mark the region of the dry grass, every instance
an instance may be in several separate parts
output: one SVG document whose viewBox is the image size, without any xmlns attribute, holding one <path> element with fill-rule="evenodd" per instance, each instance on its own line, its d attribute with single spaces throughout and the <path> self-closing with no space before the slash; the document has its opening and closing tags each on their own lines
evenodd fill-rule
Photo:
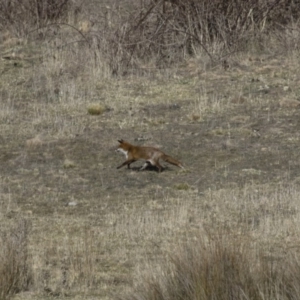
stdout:
<svg viewBox="0 0 300 300">
<path fill-rule="evenodd" d="M 237 237 L 246 253 L 231 248 L 225 254 L 237 260 L 241 255 L 246 265 L 237 272 L 249 274 L 249 269 L 257 272 L 270 261 L 291 262 L 298 254 L 299 217 L 297 175 L 297 155 L 280 162 L 281 149 L 274 141 L 284 134 L 282 147 L 294 147 L 298 142 L 297 127 L 288 127 L 283 118 L 293 118 L 294 111 L 289 108 L 274 110 L 281 96 L 297 98 L 297 73 L 285 70 L 297 68 L 295 56 L 281 61 L 287 68 L 277 62 L 268 61 L 268 69 L 259 62 L 250 63 L 248 72 L 242 73 L 238 68 L 218 76 L 214 69 L 191 77 L 186 73 L 173 79 L 164 79 L 163 73 L 152 79 L 130 77 L 123 80 L 113 79 L 95 80 L 96 66 L 89 75 L 84 67 L 80 76 L 68 79 L 68 71 L 58 80 L 59 92 L 55 95 L 54 84 L 59 64 L 51 58 L 32 68 L 22 68 L 21 78 L 15 76 L 14 83 L 20 82 L 17 89 L 11 89 L 2 81 L 3 107 L 1 117 L 2 157 L 5 173 L 2 177 L 1 199 L 6 211 L 1 217 L 4 223 L 22 214 L 34 223 L 29 245 L 32 261 L 34 283 L 29 294 L 23 292 L 14 298 L 66 297 L 111 299 L 126 292 L 139 299 L 140 287 L 151 283 L 150 290 L 157 284 L 164 290 L 180 288 L 179 283 L 168 272 L 176 273 L 173 268 L 190 268 L 181 251 L 174 254 L 172 250 L 180 244 L 192 251 L 198 247 L 208 271 L 216 258 L 223 269 L 221 258 L 213 255 L 214 251 L 224 251 Z M 149 144 L 163 145 L 167 152 L 183 160 L 189 171 L 183 175 L 172 168 L 161 174 L 152 172 L 114 171 L 119 157 L 109 151 L 120 137 L 132 140 L 136 138 Z M 95 101 L 108 108 L 102 115 L 94 116 L 88 114 L 87 107 Z M 267 277 L 275 288 L 280 289 L 284 279 Z M 266 168 L 259 152 L 274 156 Z M 252 140 L 253 154 L 243 148 L 244 141 Z M 153 273 L 159 280 L 142 279 L 141 269 L 148 276 Z M 251 134 L 257 126 L 262 134 L 261 141 Z M 68 70 L 68 54 L 61 58 L 64 70 Z M 150 270 L 144 266 L 161 264 L 161 271 Z M 252 282 L 261 277 L 246 277 L 248 290 Z M 271 299 L 275 292 L 267 290 L 264 299 Z M 215 271 L 214 287 L 222 282 Z M 214 236 L 222 234 L 220 243 L 214 241 Z M 148 297 L 149 288 L 144 288 L 143 297 Z M 263 165 L 253 164 L 255 156 Z M 204 246 L 212 238 L 211 249 Z M 282 171 L 275 171 L 283 165 L 288 167 Z M 235 103 L 241 97 L 245 97 L 242 103 Z M 200 245 L 191 243 L 195 239 L 200 241 Z M 256 269 L 251 269 L 250 264 L 258 265 Z M 165 140 L 168 135 L 176 141 Z M 196 120 L 191 115 L 200 115 Z M 231 152 L 239 155 L 230 157 Z M 242 58 L 236 57 L 242 64 Z M 265 85 L 271 87 L 265 91 Z M 288 85 L 291 89 L 283 90 Z"/>
<path fill-rule="evenodd" d="M 32 269 L 29 251 L 28 250 L 28 240 L 30 228 L 30 221 L 23 219 L 16 220 L 18 222 L 14 226 L 10 226 L 11 228 L 1 231 L 0 236 L 0 243 L 1 247 L 0 256 L 0 295 L 1 299 L 8 299 L 12 295 L 21 291 L 28 290 L 32 284 Z"/>
<path fill-rule="evenodd" d="M 198 242 L 190 242 L 185 246 L 173 253 L 170 262 L 163 262 L 161 267 L 153 271 L 153 268 L 147 268 L 147 275 L 141 277 L 140 284 L 136 289 L 136 292 L 131 294 L 127 299 L 273 299 L 277 297 L 281 299 L 298 299 L 299 295 L 299 287 L 296 283 L 299 279 L 299 268 L 298 257 L 293 254 L 286 259 L 281 257 L 274 260 L 261 254 L 252 240 L 244 236 L 234 237 L 227 231 L 217 236 L 207 238 L 203 232 Z"/>
<path fill-rule="evenodd" d="M 7 39 L 0 47 L 3 58 L 0 62 L 0 133 L 0 217 L 3 233 L 0 270 L 9 275 L 6 267 L 17 266 L 11 274 L 20 280 L 2 293 L 3 299 L 13 294 L 14 299 L 45 299 L 50 297 L 88 299 L 256 299 L 295 299 L 299 298 L 299 178 L 299 87 L 300 72 L 295 27 L 258 43 L 246 51 L 226 58 L 229 68 L 224 68 L 221 62 L 213 65 L 201 48 L 193 58 L 188 57 L 172 68 L 158 69 L 154 58 L 138 68 L 130 70 L 125 77 L 114 77 L 105 53 L 100 51 L 97 43 L 100 23 L 83 30 L 86 38 L 70 26 L 61 26 L 54 35 L 44 31 L 46 38 L 41 40 L 34 37 Z M 115 170 L 122 158 L 113 151 L 120 137 L 133 143 L 157 146 L 184 163 L 187 170 L 183 172 L 170 165 L 160 175 L 153 171 Z M 72 19 L 74 27 L 83 24 Z M 33 224 L 27 232 L 24 224 Z"/>
<path fill-rule="evenodd" d="M 172 224 L 179 224 L 184 219 L 179 228 L 183 235 L 176 233 L 177 241 L 165 243 L 170 247 L 155 265 L 150 258 L 146 267 L 144 262 L 137 267 L 135 274 L 135 292 L 131 292 L 126 299 L 271 299 L 278 297 L 282 299 L 297 299 L 299 295 L 299 287 L 297 283 L 299 276 L 299 254 L 297 241 L 299 217 L 298 191 L 293 187 L 250 186 L 238 191 L 228 190 L 212 191 L 201 196 L 201 202 L 196 198 L 191 204 L 181 203 L 177 209 L 178 213 L 173 216 Z M 165 216 L 165 224 L 160 225 L 164 228 L 169 221 Z M 165 231 L 166 240 L 170 235 Z M 182 208 L 187 205 L 191 207 Z"/>
</svg>

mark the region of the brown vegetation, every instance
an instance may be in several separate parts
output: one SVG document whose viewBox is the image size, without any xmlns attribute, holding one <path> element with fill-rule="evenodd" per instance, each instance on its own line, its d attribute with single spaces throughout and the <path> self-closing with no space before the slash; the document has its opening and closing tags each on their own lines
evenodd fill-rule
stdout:
<svg viewBox="0 0 300 300">
<path fill-rule="evenodd" d="M 293 257 L 272 257 L 272 255 L 265 257 L 266 253 L 260 253 L 259 249 L 255 248 L 256 243 L 252 238 L 243 234 L 236 236 L 229 231 L 221 232 L 215 231 L 213 236 L 208 235 L 204 232 L 193 241 L 173 252 L 169 260 L 162 265 L 159 270 L 154 271 L 148 268 L 148 275 L 142 278 L 141 282 L 134 293 L 130 294 L 127 299 L 150 299 L 216 299 L 220 300 L 235 299 L 273 299 L 277 296 L 281 299 L 298 299 L 300 295 L 299 286 L 295 283 L 299 280 L 300 268 L 297 258 Z"/>
<path fill-rule="evenodd" d="M 55 298 L 105 299 L 300 299 L 299 270 L 299 145 L 300 119 L 299 100 L 299 1 L 268 0 L 154 1 L 150 0 L 34 1 L 0 0 L 0 163 L 1 167 L 0 180 L 0 298 L 29 299 Z M 115 171 L 120 159 L 113 151 L 119 138 L 127 139 L 138 145 L 154 146 L 179 159 L 187 169 L 183 172 L 170 164 L 159 174 L 150 168 L 141 172 L 124 169 Z"/>
<path fill-rule="evenodd" d="M 21 291 L 25 291 L 29 289 L 32 284 L 32 267 L 28 248 L 30 229 L 29 221 L 24 219 L 18 220 L 16 218 L 17 224 L 10 229 L 6 230 L 0 232 L 0 243 L 1 247 L 0 254 L 0 299 L 6 299 L 10 296 Z"/>
</svg>

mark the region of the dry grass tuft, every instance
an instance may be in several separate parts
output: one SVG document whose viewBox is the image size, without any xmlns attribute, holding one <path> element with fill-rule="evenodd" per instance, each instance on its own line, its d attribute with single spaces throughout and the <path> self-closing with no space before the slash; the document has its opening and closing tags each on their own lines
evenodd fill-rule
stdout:
<svg viewBox="0 0 300 300">
<path fill-rule="evenodd" d="M 142 283 L 138 286 L 137 291 L 129 295 L 126 299 L 144 300 L 157 299 L 163 300 L 170 299 L 184 299 L 188 300 L 199 299 L 207 300 L 212 299 L 224 300 L 233 299 L 263 299 L 270 300 L 275 298 L 280 299 L 298 299 L 300 295 L 299 279 L 300 275 L 299 254 L 285 259 L 273 259 L 264 255 L 256 246 L 255 240 L 246 235 L 235 235 L 228 231 L 216 231 L 213 236 L 204 232 L 196 240 L 188 242 L 171 253 L 167 260 L 156 270 L 148 268 L 148 277 L 144 277 Z"/>
<path fill-rule="evenodd" d="M 297 193 L 298 189 L 292 186 L 272 188 L 272 186 L 248 186 L 238 191 L 231 189 L 207 192 L 202 198 L 190 192 L 185 201 L 177 202 L 173 201 L 173 206 L 161 221 L 148 218 L 149 238 L 154 235 L 158 241 L 164 231 L 164 238 L 158 243 L 153 242 L 153 246 L 164 248 L 163 245 L 170 245 L 160 255 L 156 262 L 146 259 L 136 267 L 134 289 L 128 296 L 119 299 L 226 299 L 298 299 L 300 295 L 300 288 L 299 281 L 300 271 L 298 246 L 300 242 L 295 238 L 299 233 L 299 206 Z M 176 233 L 177 241 L 170 242 L 171 232 Z M 139 226 L 130 229 L 131 235 Z M 169 223 L 176 226 L 168 227 Z"/>
<path fill-rule="evenodd" d="M 26 147 L 28 150 L 32 150 L 37 148 L 41 146 L 42 146 L 43 142 L 40 135 L 37 135 L 36 137 L 26 140 Z"/>
<path fill-rule="evenodd" d="M 15 226 L 10 229 L 1 232 L 0 235 L 0 299 L 9 299 L 11 295 L 19 292 L 28 290 L 32 283 L 32 268 L 30 256 L 28 249 L 29 236 L 30 230 L 30 222 L 24 219 L 20 219 Z"/>
<path fill-rule="evenodd" d="M 174 188 L 178 190 L 189 190 L 191 188 L 189 184 L 185 183 L 179 183 L 175 185 Z"/>
</svg>

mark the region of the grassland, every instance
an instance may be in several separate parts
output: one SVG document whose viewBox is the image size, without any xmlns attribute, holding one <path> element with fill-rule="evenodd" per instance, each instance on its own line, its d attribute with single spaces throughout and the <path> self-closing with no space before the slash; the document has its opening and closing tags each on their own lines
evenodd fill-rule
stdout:
<svg viewBox="0 0 300 300">
<path fill-rule="evenodd" d="M 279 299 L 299 299 L 299 252 L 300 208 L 299 195 L 300 127 L 299 50 L 276 51 L 276 45 L 270 44 L 270 49 L 261 53 L 251 50 L 231 56 L 228 60 L 230 68 L 225 70 L 221 64 L 209 65 L 203 53 L 188 59 L 179 67 L 160 70 L 145 67 L 142 76 L 138 71 L 124 77 L 109 76 L 109 68 L 99 56 L 96 64 L 93 52 L 78 44 L 63 48 L 54 46 L 69 34 L 65 33 L 46 43 L 22 38 L 4 37 L 1 45 L 0 80 L 0 196 L 1 244 L 6 244 L 8 232 L 28 232 L 26 244 L 30 285 L 14 295 L 13 299 L 63 299 L 107 299 L 122 298 L 129 294 L 129 299 L 145 299 L 139 294 L 149 277 L 162 278 L 171 263 L 189 247 L 207 248 L 221 238 L 223 246 L 234 245 L 234 249 L 247 249 L 242 266 L 251 273 L 262 274 L 264 266 L 269 265 L 273 268 L 285 266 L 294 282 L 289 287 L 294 298 L 286 298 L 278 291 Z M 183 162 L 186 168 L 184 172 L 169 164 L 161 174 L 153 170 L 138 171 L 116 168 L 124 158 L 114 152 L 119 137 L 139 145 L 154 145 Z M 87 112 L 92 106 L 100 108 L 99 114 L 94 115 Z M 280 277 L 282 282 L 273 283 L 279 291 L 285 281 Z M 200 251 L 205 260 L 209 260 L 208 253 Z M 275 299 L 270 291 L 269 296 L 261 299 Z M 234 295 L 231 299 L 249 299 Z"/>
</svg>

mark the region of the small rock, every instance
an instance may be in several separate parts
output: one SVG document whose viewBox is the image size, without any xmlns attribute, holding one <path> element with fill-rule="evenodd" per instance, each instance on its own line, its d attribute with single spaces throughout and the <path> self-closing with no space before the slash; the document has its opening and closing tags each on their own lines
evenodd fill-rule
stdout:
<svg viewBox="0 0 300 300">
<path fill-rule="evenodd" d="M 87 110 L 90 115 L 99 115 L 103 113 L 106 109 L 102 104 L 98 103 L 93 103 L 88 106 Z"/>
<path fill-rule="evenodd" d="M 74 162 L 68 159 L 65 159 L 64 164 L 63 162 L 63 167 L 67 169 L 68 168 L 74 168 L 76 165 Z"/>
</svg>

